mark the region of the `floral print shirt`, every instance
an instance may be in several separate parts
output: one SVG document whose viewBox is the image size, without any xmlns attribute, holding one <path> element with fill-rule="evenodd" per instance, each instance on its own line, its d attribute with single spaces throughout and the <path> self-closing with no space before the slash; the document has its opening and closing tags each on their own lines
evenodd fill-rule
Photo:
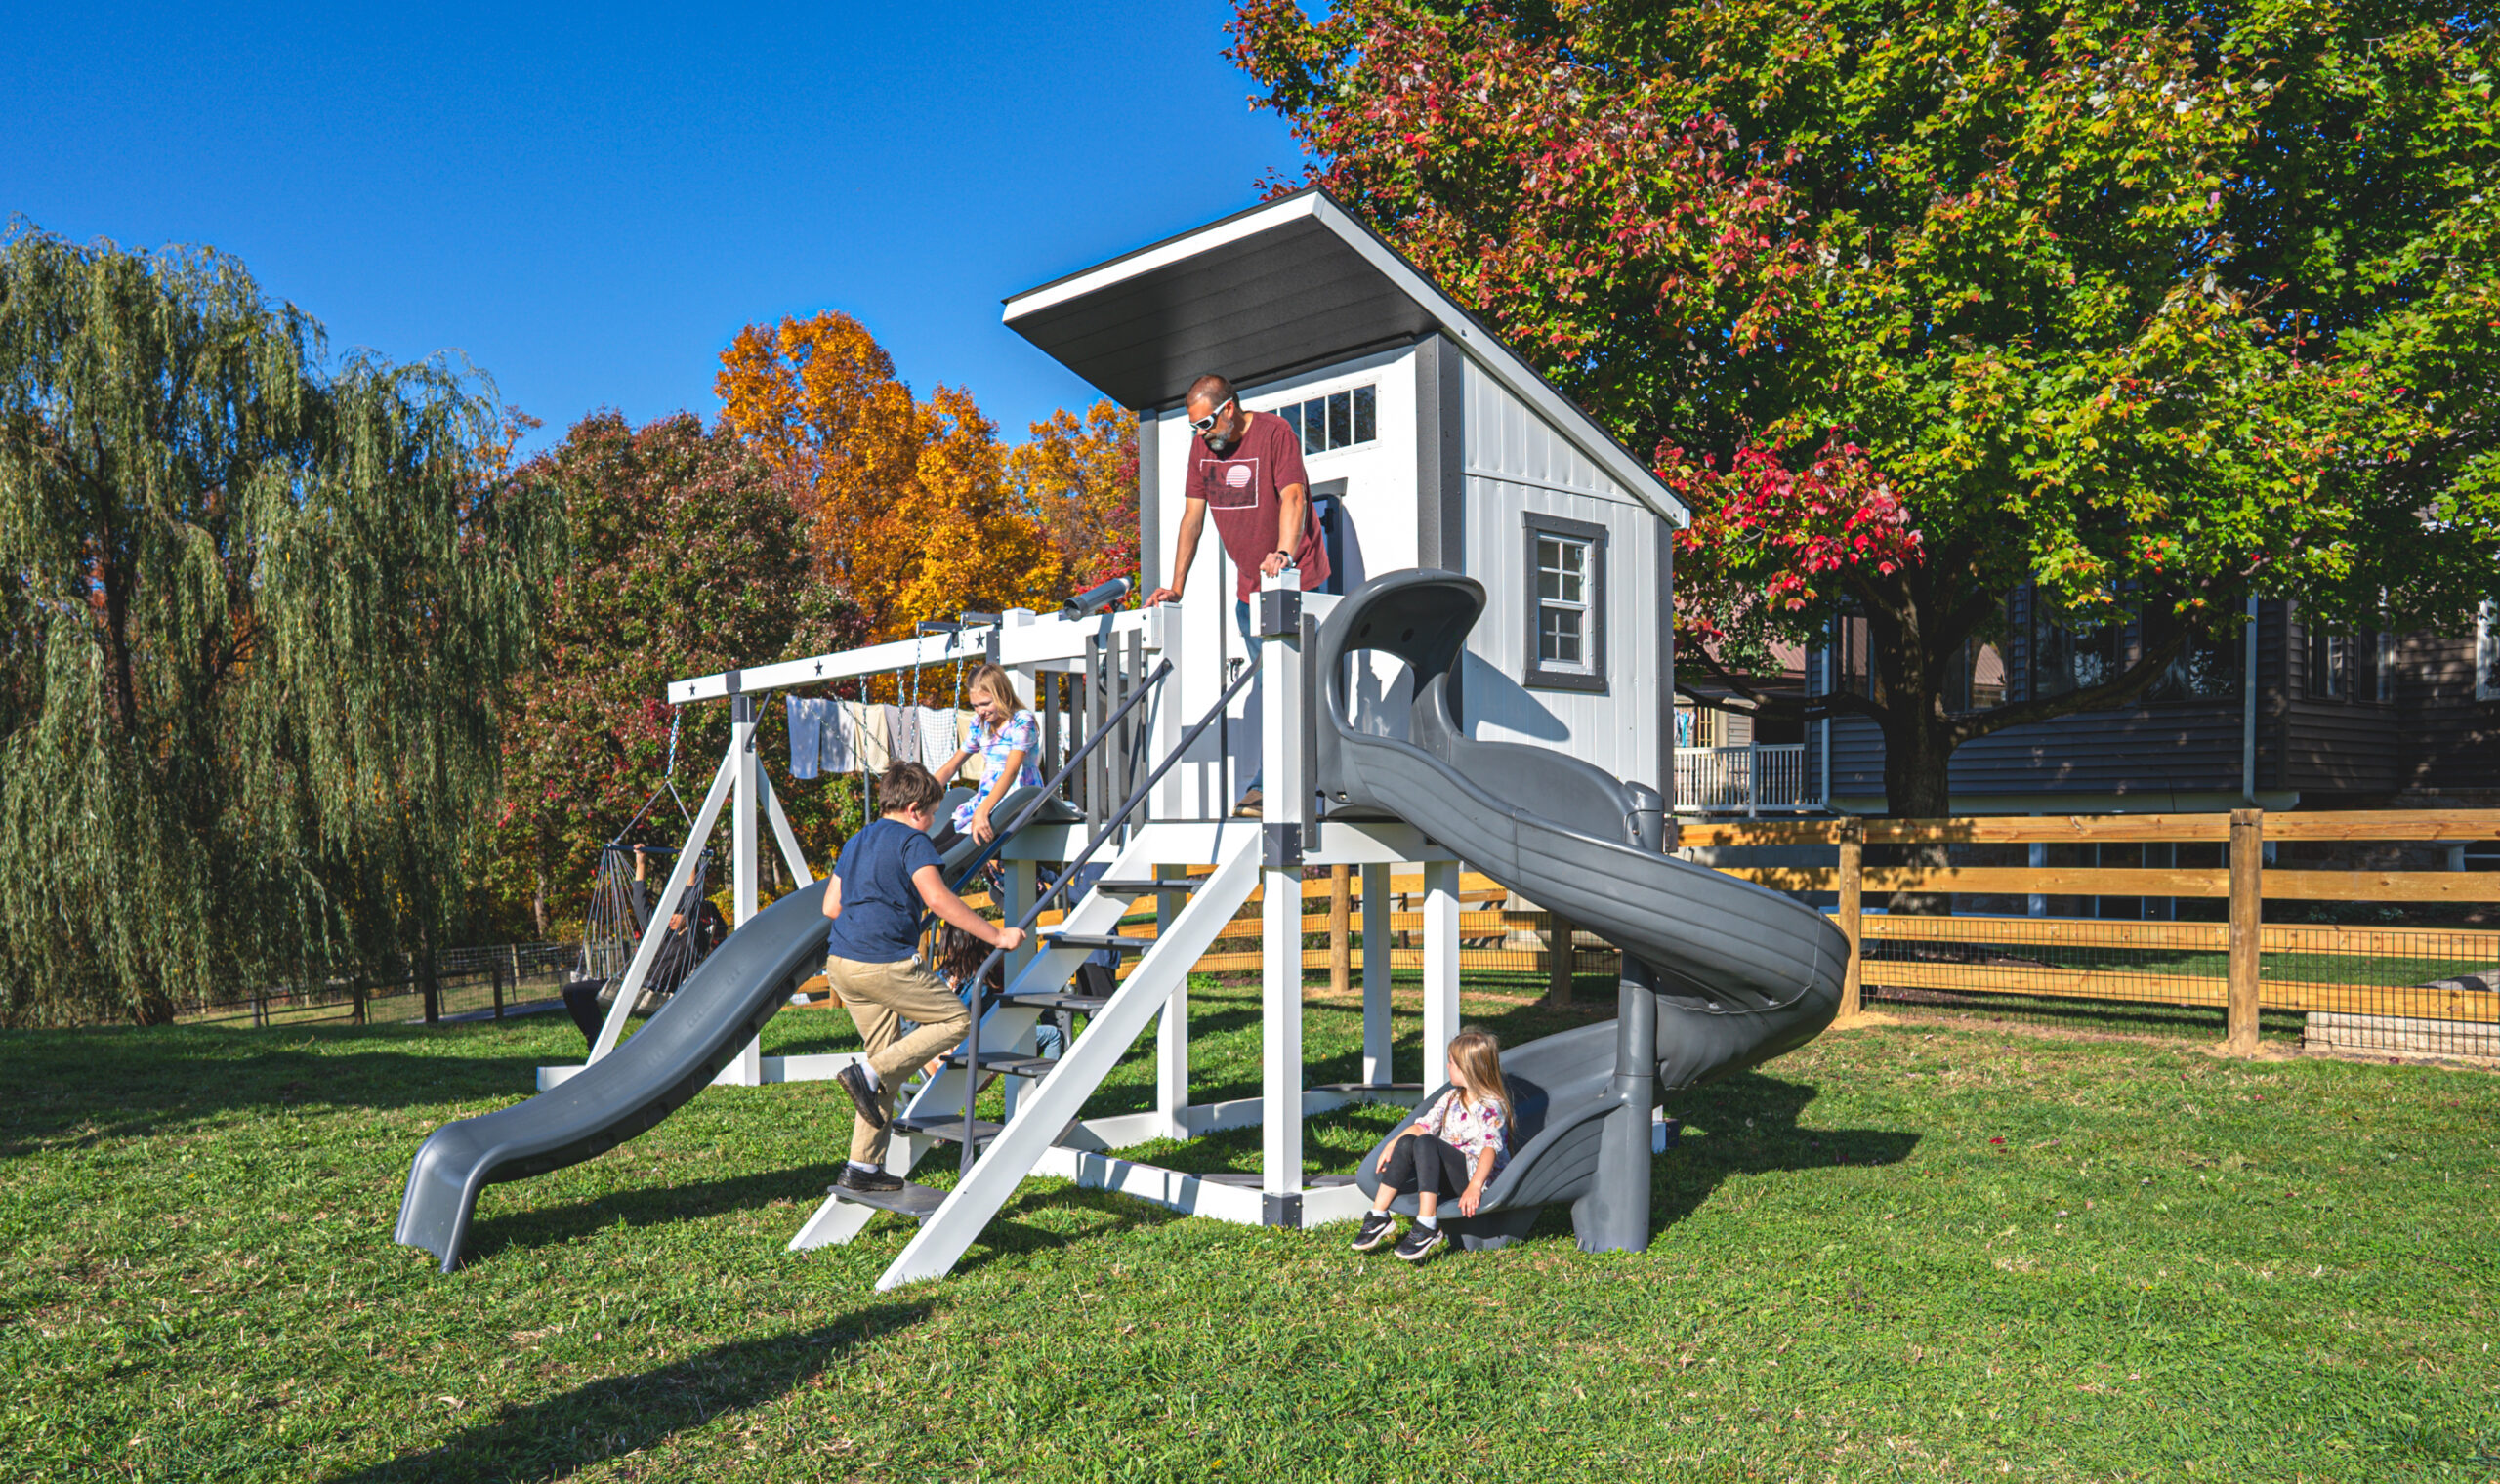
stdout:
<svg viewBox="0 0 2500 1484">
<path fill-rule="evenodd" d="M 1507 1117 L 1501 1104 L 1489 1098 L 1479 1103 L 1468 1103 L 1454 1088 L 1416 1120 L 1413 1126 L 1417 1134 L 1437 1135 L 1460 1151 L 1468 1161 L 1471 1178 L 1478 1162 L 1488 1147 L 1495 1157 L 1486 1183 L 1508 1164 Z"/>
<path fill-rule="evenodd" d="M 1038 721 L 1030 711 L 1020 710 L 994 735 L 979 721 L 976 720 L 969 746 L 984 759 L 980 785 L 973 797 L 958 805 L 952 815 L 952 822 L 959 831 L 969 831 L 978 804 L 988 793 L 1010 755 L 1021 750 L 1025 754 L 1021 769 L 1009 787 L 1038 785 L 1042 780 L 1038 765 L 1040 749 Z M 993 819 L 994 825 L 1003 829 L 1008 820 Z"/>
</svg>

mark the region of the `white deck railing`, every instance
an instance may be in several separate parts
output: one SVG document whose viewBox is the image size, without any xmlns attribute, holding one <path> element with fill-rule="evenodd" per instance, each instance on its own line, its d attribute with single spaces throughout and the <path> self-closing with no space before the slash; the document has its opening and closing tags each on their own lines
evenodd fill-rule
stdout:
<svg viewBox="0 0 2500 1484">
<path fill-rule="evenodd" d="M 1824 805 L 1818 779 L 1810 776 L 1804 744 L 1676 748 L 1676 809 L 1681 812 L 1757 814 L 1761 811 L 1813 809 Z"/>
</svg>

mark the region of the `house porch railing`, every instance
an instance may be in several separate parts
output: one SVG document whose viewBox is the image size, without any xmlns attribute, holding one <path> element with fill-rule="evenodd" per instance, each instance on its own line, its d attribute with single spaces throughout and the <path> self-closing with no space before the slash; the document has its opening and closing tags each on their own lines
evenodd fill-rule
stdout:
<svg viewBox="0 0 2500 1484">
<path fill-rule="evenodd" d="M 1818 780 L 1810 774 L 1804 743 L 1676 748 L 1676 812 L 1757 815 L 1765 811 L 1818 810 L 1825 805 Z"/>
</svg>

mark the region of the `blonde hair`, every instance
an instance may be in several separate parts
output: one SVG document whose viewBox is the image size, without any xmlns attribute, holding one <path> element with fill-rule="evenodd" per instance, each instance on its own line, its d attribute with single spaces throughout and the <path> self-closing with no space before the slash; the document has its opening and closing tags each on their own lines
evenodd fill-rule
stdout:
<svg viewBox="0 0 2500 1484">
<path fill-rule="evenodd" d="M 1011 716 L 1025 709 L 1017 689 L 1012 673 L 994 662 L 985 662 L 976 669 L 967 682 L 965 694 L 968 701 L 975 690 L 986 690 Z"/>
<path fill-rule="evenodd" d="M 1465 1087 L 1480 1099 L 1493 1101 L 1501 1107 L 1506 1121 L 1512 1119 L 1515 1112 L 1499 1061 L 1500 1044 L 1492 1033 L 1477 1028 L 1468 1028 L 1453 1037 L 1448 1047 L 1449 1056 L 1463 1076 Z"/>
</svg>

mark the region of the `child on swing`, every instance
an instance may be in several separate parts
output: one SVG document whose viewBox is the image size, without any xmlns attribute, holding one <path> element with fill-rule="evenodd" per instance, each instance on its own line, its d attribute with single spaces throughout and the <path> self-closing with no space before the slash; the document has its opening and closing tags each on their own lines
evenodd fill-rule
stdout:
<svg viewBox="0 0 2500 1484">
<path fill-rule="evenodd" d="M 976 717 L 970 745 L 959 749 L 935 771 L 940 785 L 948 784 L 976 753 L 985 759 L 981 784 L 972 800 L 959 804 L 934 843 L 941 855 L 963 837 L 986 845 L 1004 821 L 993 821 L 993 810 L 1012 787 L 1040 784 L 1038 722 L 1032 712 L 1023 708 L 1010 672 L 995 663 L 984 663 L 976 670 L 965 691 Z"/>
<path fill-rule="evenodd" d="M 1396 1257 L 1420 1263 L 1445 1246 L 1446 1236 L 1439 1227 L 1439 1204 L 1454 1197 L 1461 1216 L 1475 1216 L 1485 1189 L 1507 1163 L 1511 1101 L 1499 1063 L 1499 1041 L 1484 1030 L 1466 1029 L 1452 1039 L 1448 1051 L 1448 1092 L 1403 1130 L 1381 1155 L 1376 1167 L 1382 1175 L 1373 1210 L 1364 1216 L 1353 1246 L 1356 1252 L 1369 1252 L 1386 1242 L 1396 1223 L 1389 1207 L 1398 1195 L 1411 1191 L 1417 1196 L 1418 1221 L 1395 1250 Z"/>
</svg>

